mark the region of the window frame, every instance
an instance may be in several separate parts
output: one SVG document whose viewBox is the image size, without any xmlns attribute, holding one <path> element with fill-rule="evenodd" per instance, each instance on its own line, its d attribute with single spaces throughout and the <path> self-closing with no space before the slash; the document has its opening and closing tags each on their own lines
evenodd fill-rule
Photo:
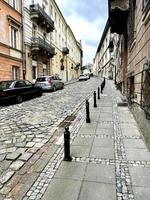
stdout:
<svg viewBox="0 0 150 200">
<path fill-rule="evenodd" d="M 18 41 L 20 40 L 18 40 L 19 36 L 19 32 L 17 28 L 11 25 L 11 31 L 10 29 L 11 33 L 11 37 L 10 44 L 12 48 L 17 49 L 18 49 L 19 45 Z"/>
<path fill-rule="evenodd" d="M 19 78 L 19 67 L 17 66 L 12 66 L 12 79 L 14 80 L 18 80 Z"/>
</svg>

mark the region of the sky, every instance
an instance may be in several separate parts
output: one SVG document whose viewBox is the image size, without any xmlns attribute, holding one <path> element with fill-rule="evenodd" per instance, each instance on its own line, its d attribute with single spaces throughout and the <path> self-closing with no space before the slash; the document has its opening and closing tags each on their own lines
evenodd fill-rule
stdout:
<svg viewBox="0 0 150 200">
<path fill-rule="evenodd" d="M 93 58 L 95 57 L 96 51 L 98 47 L 107 19 L 108 15 L 108 10 L 107 5 L 108 7 L 108 1 L 106 0 L 56 0 L 56 2 L 62 13 L 66 21 L 71 28 L 75 36 L 78 41 L 80 40 L 82 41 L 83 57 L 83 64 L 89 63 L 93 63 Z"/>
</svg>

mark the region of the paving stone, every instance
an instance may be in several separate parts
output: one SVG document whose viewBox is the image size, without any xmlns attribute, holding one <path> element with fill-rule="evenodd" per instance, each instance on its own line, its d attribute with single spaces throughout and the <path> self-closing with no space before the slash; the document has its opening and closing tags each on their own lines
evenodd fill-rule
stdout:
<svg viewBox="0 0 150 200">
<path fill-rule="evenodd" d="M 15 160 L 22 154 L 19 152 L 12 152 L 14 153 L 7 154 L 6 159 L 9 160 Z"/>
<path fill-rule="evenodd" d="M 3 172 L 5 173 L 1 176 L 0 181 L 2 184 L 6 183 L 14 174 L 16 172 L 12 171 L 5 171 L 7 172 Z"/>
<path fill-rule="evenodd" d="M 69 199 L 73 200 L 76 200 L 78 197 L 80 190 L 81 185 L 81 181 L 78 181 L 66 179 L 54 179 L 50 185 L 49 184 L 48 188 L 45 193 L 43 197 L 42 196 L 42 200 L 52 199 L 57 200 L 71 200 Z"/>
<path fill-rule="evenodd" d="M 1 154 L 0 157 L 0 162 L 4 160 L 6 156 L 6 154 Z"/>
<path fill-rule="evenodd" d="M 16 171 L 20 169 L 24 164 L 24 162 L 20 160 L 16 160 L 18 161 L 15 161 L 11 164 L 9 168 Z"/>
<path fill-rule="evenodd" d="M 26 144 L 27 145 L 25 146 L 30 148 L 34 146 L 35 144 L 35 142 L 29 142 Z"/>
<path fill-rule="evenodd" d="M 92 200 L 90 199 L 99 200 L 116 200 L 116 189 L 115 185 L 99 183 L 91 182 L 83 182 L 83 184 L 81 192 L 79 198 L 79 200 L 88 200 L 86 199 Z"/>
<path fill-rule="evenodd" d="M 30 153 L 24 152 L 26 153 L 22 153 L 22 154 L 19 158 L 19 160 L 26 161 L 30 159 L 33 154 L 31 153 Z"/>
<path fill-rule="evenodd" d="M 7 195 L 11 190 L 11 188 L 6 186 L 5 186 L 0 190 L 0 194 L 5 195 Z"/>
</svg>

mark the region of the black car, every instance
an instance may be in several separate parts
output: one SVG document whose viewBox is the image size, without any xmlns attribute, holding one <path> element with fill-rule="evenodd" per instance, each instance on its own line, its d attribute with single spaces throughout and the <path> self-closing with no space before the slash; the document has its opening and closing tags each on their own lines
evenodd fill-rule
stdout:
<svg viewBox="0 0 150 200">
<path fill-rule="evenodd" d="M 9 81 L 0 81 L 0 103 L 4 103 L 6 102 L 10 103 L 15 100 L 18 103 L 20 103 L 25 99 L 37 96 L 41 96 L 42 95 L 42 91 L 41 87 L 36 86 L 27 80 L 11 80 Z"/>
</svg>

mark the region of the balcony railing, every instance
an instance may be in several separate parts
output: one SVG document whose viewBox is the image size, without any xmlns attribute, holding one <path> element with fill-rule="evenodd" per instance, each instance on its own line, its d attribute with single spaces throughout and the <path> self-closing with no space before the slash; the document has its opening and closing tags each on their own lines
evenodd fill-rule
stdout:
<svg viewBox="0 0 150 200">
<path fill-rule="evenodd" d="M 31 6 L 30 4 L 31 18 L 32 20 L 36 20 L 38 22 L 44 27 L 46 27 L 47 32 L 50 32 L 54 30 L 54 22 L 42 8 L 39 4 L 32 4 Z"/>
<path fill-rule="evenodd" d="M 62 53 L 66 55 L 69 54 L 69 49 L 67 47 L 63 47 L 62 49 Z"/>
<path fill-rule="evenodd" d="M 38 54 L 38 52 L 42 54 L 46 54 L 47 56 L 52 57 L 55 55 L 55 48 L 53 47 L 43 39 L 39 37 L 32 37 L 31 40 L 31 51 L 33 52 L 37 52 Z"/>
</svg>

